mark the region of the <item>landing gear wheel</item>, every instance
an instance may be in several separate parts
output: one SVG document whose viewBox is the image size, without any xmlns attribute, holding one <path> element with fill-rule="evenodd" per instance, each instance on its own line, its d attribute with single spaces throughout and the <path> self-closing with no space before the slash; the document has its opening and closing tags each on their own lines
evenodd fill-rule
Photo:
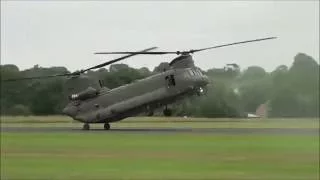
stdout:
<svg viewBox="0 0 320 180">
<path fill-rule="evenodd" d="M 172 110 L 167 108 L 166 107 L 163 111 L 163 114 L 166 116 L 171 116 L 172 114 Z"/>
<path fill-rule="evenodd" d="M 109 123 L 105 123 L 104 125 L 104 129 L 107 130 L 111 129 L 110 128 L 110 124 Z"/>
<path fill-rule="evenodd" d="M 89 124 L 87 123 L 86 122 L 83 126 L 83 130 L 89 130 L 90 128 Z"/>
</svg>

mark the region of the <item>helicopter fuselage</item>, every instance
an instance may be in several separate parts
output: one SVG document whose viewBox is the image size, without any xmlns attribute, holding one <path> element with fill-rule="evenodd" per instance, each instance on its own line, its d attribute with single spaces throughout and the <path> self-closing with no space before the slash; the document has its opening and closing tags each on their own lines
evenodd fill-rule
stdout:
<svg viewBox="0 0 320 180">
<path fill-rule="evenodd" d="M 64 108 L 63 112 L 78 121 L 86 123 L 105 123 L 118 121 L 128 117 L 136 115 L 142 112 L 148 112 L 175 102 L 179 99 L 199 93 L 203 87 L 208 84 L 208 78 L 202 74 L 200 70 L 194 67 L 190 68 L 182 68 L 176 69 L 174 68 L 134 82 L 129 84 L 125 85 L 109 90 L 102 90 L 95 95 L 97 96 L 82 100 L 76 100 L 72 101 Z"/>
</svg>

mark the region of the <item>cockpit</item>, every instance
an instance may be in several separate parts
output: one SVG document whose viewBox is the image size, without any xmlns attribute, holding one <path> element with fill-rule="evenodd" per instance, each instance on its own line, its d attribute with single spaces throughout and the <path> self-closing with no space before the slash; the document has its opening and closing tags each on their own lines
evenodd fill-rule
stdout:
<svg viewBox="0 0 320 180">
<path fill-rule="evenodd" d="M 199 68 L 188 68 L 184 73 L 184 77 L 187 81 L 192 83 L 194 85 L 199 86 L 203 86 L 209 83 L 207 82 L 209 81 L 207 76 L 203 74 Z"/>
<path fill-rule="evenodd" d="M 185 73 L 188 75 L 192 77 L 193 76 L 197 76 L 201 77 L 205 76 L 201 71 L 200 69 L 192 68 L 191 68 Z"/>
</svg>

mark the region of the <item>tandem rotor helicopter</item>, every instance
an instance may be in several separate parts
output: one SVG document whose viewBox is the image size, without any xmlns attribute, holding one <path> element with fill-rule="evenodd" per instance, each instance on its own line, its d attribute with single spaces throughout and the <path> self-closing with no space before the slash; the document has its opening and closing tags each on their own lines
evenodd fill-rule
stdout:
<svg viewBox="0 0 320 180">
<path fill-rule="evenodd" d="M 89 124 L 94 123 L 104 123 L 104 129 L 109 131 L 111 122 L 116 122 L 128 117 L 136 115 L 143 112 L 146 112 L 152 115 L 154 110 L 163 107 L 163 115 L 168 116 L 172 115 L 172 110 L 168 108 L 168 105 L 173 103 L 180 99 L 195 95 L 202 95 L 209 81 L 208 77 L 201 72 L 194 64 L 191 54 L 207 50 L 240 44 L 273 39 L 277 37 L 269 37 L 267 38 L 257 39 L 232 43 L 205 48 L 186 51 L 158 52 L 153 52 L 154 47 L 135 52 L 98 52 L 94 54 L 127 54 L 127 55 L 83 70 L 70 73 L 59 74 L 47 76 L 28 77 L 16 79 L 6 79 L 5 82 L 14 81 L 38 79 L 60 77 L 64 76 L 68 77 L 66 83 L 69 102 L 63 110 L 63 113 L 80 122 L 84 123 L 83 130 L 90 130 Z M 100 68 L 133 56 L 142 54 L 145 55 L 154 55 L 175 54 L 179 56 L 175 58 L 169 63 L 168 69 L 143 79 L 112 89 L 102 86 L 101 81 L 93 81 L 83 74 L 87 71 Z"/>
</svg>

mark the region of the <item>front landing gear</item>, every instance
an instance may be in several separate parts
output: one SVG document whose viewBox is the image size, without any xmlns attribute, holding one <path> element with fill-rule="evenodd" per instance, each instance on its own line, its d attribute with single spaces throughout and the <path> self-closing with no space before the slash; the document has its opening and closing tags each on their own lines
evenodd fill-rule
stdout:
<svg viewBox="0 0 320 180">
<path fill-rule="evenodd" d="M 87 123 L 86 122 L 83 126 L 83 130 L 89 130 L 90 128 L 89 124 Z"/>
<path fill-rule="evenodd" d="M 111 129 L 110 128 L 110 124 L 109 123 L 105 123 L 104 125 L 104 129 L 107 130 Z"/>
</svg>

